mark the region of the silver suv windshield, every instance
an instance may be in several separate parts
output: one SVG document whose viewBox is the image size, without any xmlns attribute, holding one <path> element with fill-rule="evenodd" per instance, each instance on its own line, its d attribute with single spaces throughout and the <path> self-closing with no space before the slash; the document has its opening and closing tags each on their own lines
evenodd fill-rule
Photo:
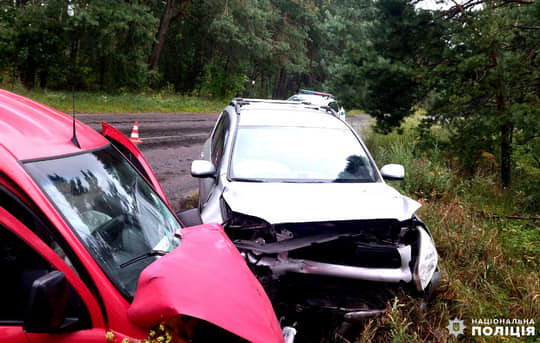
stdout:
<svg viewBox="0 0 540 343">
<path fill-rule="evenodd" d="M 336 128 L 302 127 L 239 127 L 234 145 L 230 169 L 230 178 L 239 181 L 270 181 L 293 182 L 376 182 L 376 174 L 362 146 L 354 135 L 350 131 Z"/>
<path fill-rule="evenodd" d="M 149 264 L 160 256 L 174 249 L 179 243 L 179 239 L 173 234 L 180 226 L 173 214 L 159 196 L 119 152 L 111 146 L 105 149 L 72 156 L 25 163 L 25 167 L 73 229 L 90 253 L 109 277 L 123 292 L 133 296 L 135 292 L 140 272 Z"/>
</svg>

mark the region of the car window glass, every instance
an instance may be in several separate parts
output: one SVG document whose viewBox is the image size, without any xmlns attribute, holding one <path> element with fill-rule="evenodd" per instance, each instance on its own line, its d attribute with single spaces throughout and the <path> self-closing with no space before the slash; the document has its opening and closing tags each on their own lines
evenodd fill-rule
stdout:
<svg viewBox="0 0 540 343">
<path fill-rule="evenodd" d="M 0 207 L 2 207 L 36 234 L 54 251 L 77 273 L 78 273 L 68 255 L 64 250 L 52 232 L 47 227 L 41 219 L 26 206 L 13 194 L 9 192 L 0 186 Z"/>
<path fill-rule="evenodd" d="M 111 138 L 108 138 L 111 143 L 112 144 L 125 156 L 142 175 L 149 183 L 151 179 L 135 155 L 124 146 L 117 141 Z"/>
<path fill-rule="evenodd" d="M 224 113 L 220 118 L 216 126 L 216 128 L 212 137 L 212 150 L 211 152 L 212 162 L 216 168 L 218 168 L 222 158 L 224 151 L 224 147 L 228 134 L 230 121 L 227 113 Z"/>
<path fill-rule="evenodd" d="M 253 180 L 267 180 L 305 182 L 376 182 L 376 175 L 365 151 L 357 139 L 350 131 L 341 129 L 293 127 L 241 127 L 238 131 L 233 151 L 230 175 L 232 179 Z"/>
<path fill-rule="evenodd" d="M 0 225 L 0 269 L 2 272 L 2 282 L 0 282 L 0 323 L 10 325 L 21 325 L 23 321 L 32 285 L 37 278 L 42 277 L 55 269 L 37 252 L 4 226 Z M 70 286 L 68 317 L 79 317 L 81 328 L 90 328 L 90 323 L 88 313 L 80 298 Z"/>
<path fill-rule="evenodd" d="M 110 146 L 104 149 L 72 156 L 25 163 L 26 169 L 44 191 L 75 232 L 90 253 L 115 284 L 128 296 L 134 294 L 140 272 L 159 256 L 153 255 L 127 266 L 122 265 L 135 258 L 153 251 L 164 253 L 171 251 L 179 244 L 179 238 L 175 236 L 175 231 L 181 227 L 176 218 L 158 194 L 117 150 Z"/>
</svg>

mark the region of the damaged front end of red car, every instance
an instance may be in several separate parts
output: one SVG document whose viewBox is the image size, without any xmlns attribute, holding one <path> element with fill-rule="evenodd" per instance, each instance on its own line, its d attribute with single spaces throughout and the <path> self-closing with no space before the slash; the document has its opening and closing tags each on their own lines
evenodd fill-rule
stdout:
<svg viewBox="0 0 540 343">
<path fill-rule="evenodd" d="M 151 330 L 150 338 L 161 335 L 173 335 L 176 341 L 203 342 L 215 340 L 230 342 L 283 342 L 283 336 L 271 304 L 263 289 L 221 227 L 213 224 L 181 229 L 182 242 L 179 247 L 148 266 L 141 274 L 134 299 L 128 311 L 129 318 L 137 325 Z"/>
</svg>

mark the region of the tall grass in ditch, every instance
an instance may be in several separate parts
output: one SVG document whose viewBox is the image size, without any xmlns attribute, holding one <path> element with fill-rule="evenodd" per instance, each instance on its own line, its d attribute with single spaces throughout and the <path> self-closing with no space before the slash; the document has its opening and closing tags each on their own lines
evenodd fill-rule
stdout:
<svg viewBox="0 0 540 343">
<path fill-rule="evenodd" d="M 362 134 L 379 167 L 390 162 L 404 164 L 406 171 L 405 180 L 391 184 L 423 205 L 418 214 L 430 229 L 438 248 L 442 278 L 433 300 L 425 308 L 421 301 L 403 296 L 388 304 L 388 311 L 385 315 L 365 322 L 355 342 L 539 342 L 540 302 L 540 221 L 514 218 L 536 216 L 534 212 L 524 213 L 523 205 L 531 195 L 520 191 L 504 191 L 498 186 L 496 175 L 480 171 L 475 175 L 466 177 L 459 171 L 459 161 L 454 160 L 450 152 L 441 150 L 435 142 L 429 147 L 420 147 L 413 129 L 407 129 L 400 135 L 395 133 L 385 136 L 368 131 Z M 536 337 L 472 336 L 470 325 L 472 319 L 533 319 L 536 324 Z M 448 332 L 449 319 L 462 319 L 467 327 L 464 334 L 457 338 Z"/>
</svg>

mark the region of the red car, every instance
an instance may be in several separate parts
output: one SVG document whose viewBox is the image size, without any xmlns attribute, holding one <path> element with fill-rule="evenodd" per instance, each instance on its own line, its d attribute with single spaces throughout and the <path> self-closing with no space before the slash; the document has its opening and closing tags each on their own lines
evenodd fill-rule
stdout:
<svg viewBox="0 0 540 343">
<path fill-rule="evenodd" d="M 103 122 L 103 136 L 69 116 L 16 94 L 0 90 L 0 268 L 3 276 L 0 285 L 0 342 L 124 342 L 159 341 L 162 337 L 177 342 L 284 342 L 281 330 L 268 298 L 239 253 L 218 224 L 209 224 L 185 229 L 173 213 L 163 191 L 149 165 L 137 148 L 119 131 Z"/>
</svg>

